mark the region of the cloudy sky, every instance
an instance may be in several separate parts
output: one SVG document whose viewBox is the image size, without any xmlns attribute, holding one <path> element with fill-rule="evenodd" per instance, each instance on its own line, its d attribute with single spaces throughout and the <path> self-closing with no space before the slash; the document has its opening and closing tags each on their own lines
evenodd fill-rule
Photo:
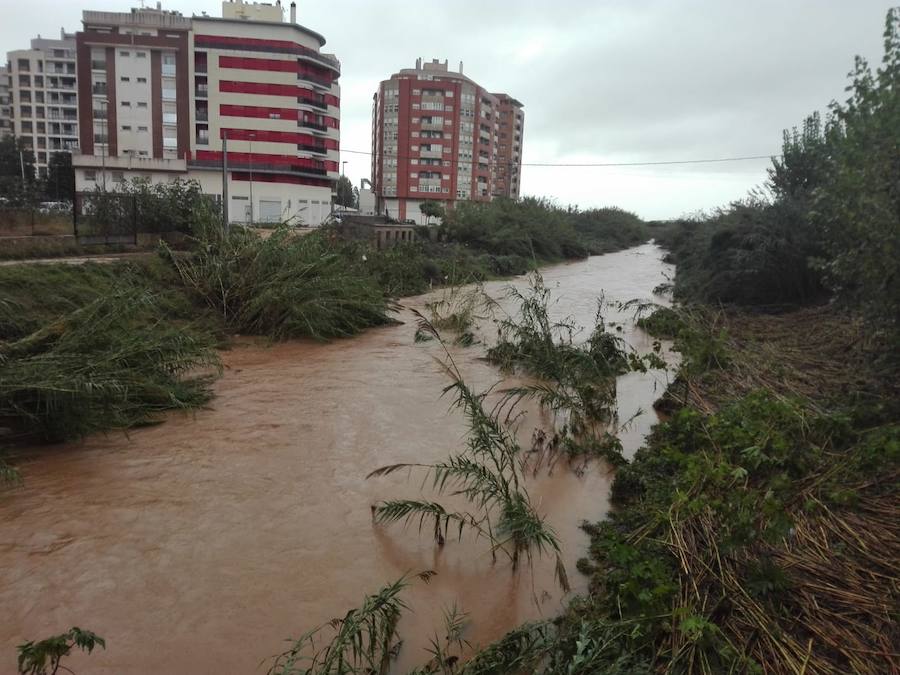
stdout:
<svg viewBox="0 0 900 675">
<path fill-rule="evenodd" d="M 381 1 L 298 0 L 298 21 L 328 38 L 327 49 L 342 60 L 342 150 L 364 152 L 370 149 L 371 98 L 378 82 L 403 67 L 413 67 L 416 57 L 447 59 L 454 68 L 463 60 L 465 73 L 489 90 L 511 94 L 525 104 L 524 163 L 631 163 L 767 155 L 779 152 L 782 129 L 799 123 L 806 114 L 844 96 L 846 76 L 857 53 L 876 63 L 881 57 L 883 23 L 887 9 L 898 0 L 624 0 L 525 0 Z M 665 218 L 722 205 L 765 180 L 766 159 L 705 165 L 584 168 L 524 166 L 522 193 L 553 197 L 562 203 L 589 206 L 618 205 L 648 218 Z M 79 30 L 81 8 L 125 11 L 140 0 L 2 0 L 4 21 L 0 25 L 0 52 L 25 47 L 29 36 L 58 34 L 60 28 Z M 220 2 L 213 0 L 168 0 L 162 6 L 188 14 L 204 12 L 219 16 Z M 356 182 L 370 173 L 368 155 L 344 152 L 348 175 Z"/>
</svg>

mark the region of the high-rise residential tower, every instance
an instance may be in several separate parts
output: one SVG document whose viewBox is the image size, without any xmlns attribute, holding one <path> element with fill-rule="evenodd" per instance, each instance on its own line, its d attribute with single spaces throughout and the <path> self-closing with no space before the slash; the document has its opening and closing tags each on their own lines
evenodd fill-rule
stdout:
<svg viewBox="0 0 900 675">
<path fill-rule="evenodd" d="M 423 62 L 419 58 L 414 69 L 404 69 L 381 82 L 373 100 L 372 151 L 373 189 L 378 199 L 378 210 L 400 220 L 420 219 L 420 205 L 429 200 L 450 203 L 460 200 L 489 201 L 496 196 L 518 198 L 524 118 L 521 103 L 508 95 L 491 93 L 463 74 L 461 63 L 459 72 L 450 71 L 446 61 Z"/>
<path fill-rule="evenodd" d="M 12 134 L 12 125 L 10 93 L 10 85 L 8 69 L 6 65 L 0 65 L 0 139 L 4 138 Z"/>
<path fill-rule="evenodd" d="M 294 221 L 318 226 L 330 213 L 333 188 L 338 177 L 340 64 L 333 55 L 321 53 L 324 37 L 296 23 L 296 8 L 292 2 L 289 21 L 280 2 L 273 4 L 225 0 L 221 19 L 204 15 L 191 17 L 160 9 L 133 9 L 130 13 L 84 12 L 84 29 L 77 34 L 82 130 L 82 154 L 75 157 L 76 189 L 87 192 L 99 184 L 112 190 L 118 182 L 138 175 L 160 182 L 178 177 L 198 180 L 205 194 L 223 195 L 223 161 L 227 147 L 228 214 L 231 221 Z"/>
<path fill-rule="evenodd" d="M 74 35 L 62 31 L 59 39 L 34 38 L 29 49 L 11 51 L 7 53 L 9 86 L 10 131 L 24 141 L 25 145 L 33 150 L 37 175 L 46 175 L 49 158 L 55 152 L 74 152 L 78 146 L 78 130 L 75 45 Z"/>
</svg>

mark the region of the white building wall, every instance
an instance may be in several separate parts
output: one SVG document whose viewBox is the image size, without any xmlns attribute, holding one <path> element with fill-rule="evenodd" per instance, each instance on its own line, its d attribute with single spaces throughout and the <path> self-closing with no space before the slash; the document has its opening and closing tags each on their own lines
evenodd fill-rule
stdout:
<svg viewBox="0 0 900 675">
<path fill-rule="evenodd" d="M 115 52 L 115 60 L 117 111 L 117 129 L 118 153 L 123 154 L 133 153 L 137 156 L 152 157 L 152 111 L 161 101 L 152 101 L 150 79 L 151 75 L 150 50 L 145 48 L 125 49 L 118 48 Z"/>
</svg>

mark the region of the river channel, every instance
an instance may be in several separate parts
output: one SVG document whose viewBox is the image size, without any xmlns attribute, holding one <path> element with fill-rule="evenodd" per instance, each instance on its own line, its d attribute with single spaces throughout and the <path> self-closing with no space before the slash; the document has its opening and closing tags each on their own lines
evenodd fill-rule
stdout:
<svg viewBox="0 0 900 675">
<path fill-rule="evenodd" d="M 540 560 L 514 574 L 502 559 L 493 566 L 487 542 L 465 537 L 437 549 L 427 531 L 373 525 L 369 506 L 381 499 L 420 496 L 421 475 L 403 473 L 367 480 L 369 471 L 390 463 L 438 461 L 463 447 L 465 419 L 439 394 L 448 381 L 434 360 L 438 344 L 414 342 L 415 325 L 408 308 L 397 315 L 402 323 L 330 343 L 290 342 L 272 345 L 246 341 L 223 353 L 226 368 L 208 410 L 170 415 L 163 424 L 120 434 L 97 435 L 80 442 L 38 449 L 20 466 L 25 486 L 0 494 L 0 672 L 13 672 L 16 644 L 81 626 L 106 637 L 108 648 L 65 662 L 77 672 L 94 674 L 263 673 L 269 657 L 287 647 L 286 639 L 346 612 L 370 592 L 410 571 L 436 570 L 430 584 L 415 583 L 403 594 L 410 608 L 399 626 L 404 643 L 395 669 L 398 673 L 429 660 L 422 648 L 441 625 L 441 610 L 454 604 L 470 618 L 465 638 L 474 644 L 486 644 L 522 622 L 559 613 L 565 602 L 554 582 L 552 560 Z M 652 290 L 672 273 L 657 246 L 647 245 L 542 270 L 553 296 L 554 317 L 572 316 L 580 325 L 591 327 L 601 292 L 608 301 L 655 300 Z M 574 593 L 585 589 L 585 580 L 574 568 L 589 542 L 578 524 L 606 515 L 611 472 L 604 462 L 570 466 L 563 461 L 529 479 L 528 490 L 559 535 Z M 621 434 L 626 455 L 632 455 L 655 420 L 651 405 L 666 386 L 665 372 L 626 375 L 617 382 L 621 420 L 643 410 Z M 502 374 L 482 360 L 484 346 L 453 347 L 453 356 L 470 386 L 481 391 L 499 382 Z M 607 319 L 625 323 L 621 335 L 639 351 L 649 350 L 653 340 L 631 325 L 631 312 L 608 311 Z M 529 445 L 533 429 L 551 421 L 534 410 L 519 421 L 521 443 Z M 528 287 L 526 278 L 486 283 L 485 292 L 500 300 L 507 286 Z M 402 300 L 406 307 L 421 308 L 441 292 Z"/>
</svg>

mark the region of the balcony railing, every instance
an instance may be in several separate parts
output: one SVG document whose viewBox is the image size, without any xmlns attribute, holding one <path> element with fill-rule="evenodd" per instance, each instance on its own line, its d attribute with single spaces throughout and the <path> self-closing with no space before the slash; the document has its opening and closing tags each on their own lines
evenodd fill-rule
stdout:
<svg viewBox="0 0 900 675">
<path fill-rule="evenodd" d="M 208 110 L 198 110 L 195 114 L 196 121 L 205 122 L 209 120 Z"/>
<path fill-rule="evenodd" d="M 103 95 L 107 94 L 107 84 L 102 84 L 96 83 L 92 85 L 92 94 L 97 95 Z"/>
<path fill-rule="evenodd" d="M 303 72 L 298 72 L 298 80 L 302 80 L 314 83 L 326 87 L 331 87 L 332 83 L 331 79 L 325 77 Z"/>
<path fill-rule="evenodd" d="M 91 70 L 106 70 L 106 61 L 101 61 L 91 60 Z"/>
<path fill-rule="evenodd" d="M 236 161 L 229 155 L 228 164 L 229 170 L 238 171 L 250 171 L 262 173 L 282 173 L 305 174 L 315 176 L 327 176 L 328 172 L 326 168 L 319 168 L 276 164 L 256 163 L 257 162 L 250 163 L 242 161 Z M 189 162 L 190 166 L 200 168 L 221 168 L 222 164 L 221 160 L 198 160 L 196 159 Z"/>
<path fill-rule="evenodd" d="M 92 115 L 93 119 L 107 119 L 109 113 L 105 110 L 92 109 Z M 51 117 L 51 119 L 70 119 L 65 117 Z"/>
<path fill-rule="evenodd" d="M 195 96 L 202 98 L 208 98 L 208 86 L 197 86 L 195 89 Z"/>
<path fill-rule="evenodd" d="M 322 154 L 327 154 L 328 149 L 323 145 L 298 144 L 297 148 L 301 151 L 312 152 Z"/>
<path fill-rule="evenodd" d="M 328 105 L 324 100 L 319 100 L 300 97 L 298 99 L 298 103 L 308 105 L 322 109 L 327 111 Z"/>
<path fill-rule="evenodd" d="M 94 137 L 94 143 L 100 144 L 104 144 L 108 143 L 108 135 L 102 134 L 94 134 L 93 139 Z"/>
<path fill-rule="evenodd" d="M 207 135 L 197 135 L 196 138 L 196 143 L 199 145 L 208 145 L 209 143 L 209 136 Z"/>
<path fill-rule="evenodd" d="M 316 122 L 300 119 L 297 126 L 309 128 L 323 132 L 326 132 L 328 128 L 326 125 L 317 123 Z"/>
</svg>

